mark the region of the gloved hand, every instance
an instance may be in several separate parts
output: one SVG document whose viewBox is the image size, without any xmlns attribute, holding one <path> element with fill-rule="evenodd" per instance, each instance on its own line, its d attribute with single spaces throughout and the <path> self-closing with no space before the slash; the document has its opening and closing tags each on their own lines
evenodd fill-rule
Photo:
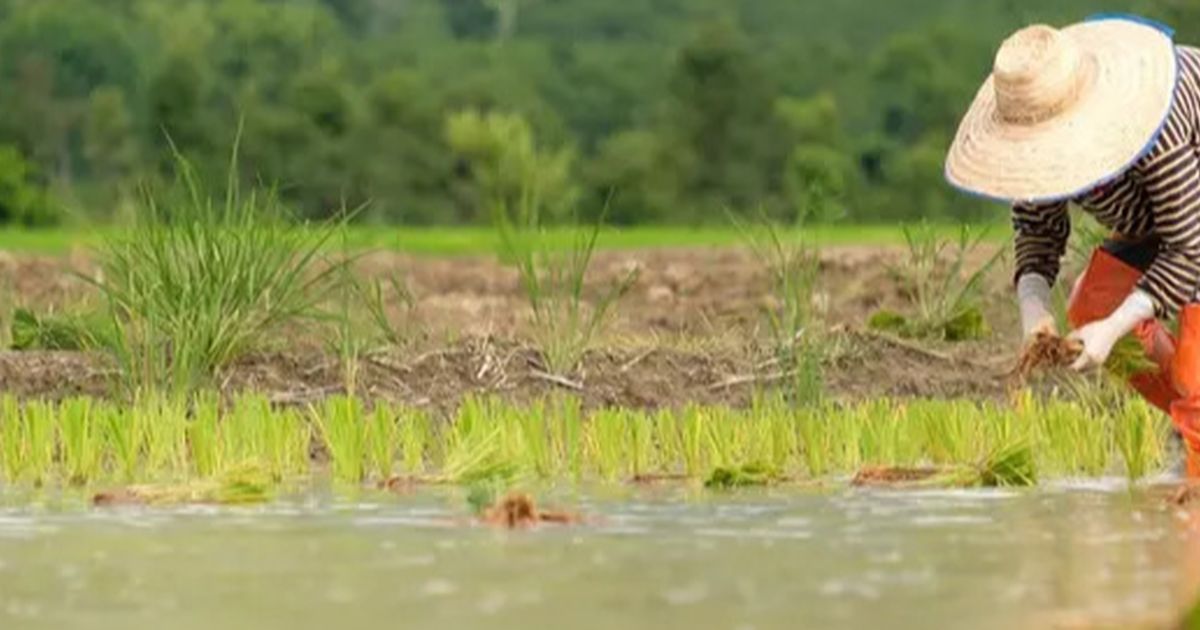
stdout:
<svg viewBox="0 0 1200 630">
<path fill-rule="evenodd" d="M 1050 310 L 1050 301 L 1051 289 L 1050 282 L 1043 276 L 1039 274 L 1024 274 L 1017 281 L 1017 292 L 1022 326 L 1023 338 L 1028 343 L 1037 333 L 1057 333 L 1054 318 Z"/>
<path fill-rule="evenodd" d="M 1079 357 L 1072 366 L 1073 370 L 1082 371 L 1102 366 L 1107 360 L 1116 343 L 1135 328 L 1137 324 L 1155 316 L 1155 306 L 1151 296 L 1140 290 L 1135 290 L 1112 315 L 1107 318 L 1085 326 L 1071 334 L 1069 338 L 1081 342 L 1083 349 Z"/>
</svg>

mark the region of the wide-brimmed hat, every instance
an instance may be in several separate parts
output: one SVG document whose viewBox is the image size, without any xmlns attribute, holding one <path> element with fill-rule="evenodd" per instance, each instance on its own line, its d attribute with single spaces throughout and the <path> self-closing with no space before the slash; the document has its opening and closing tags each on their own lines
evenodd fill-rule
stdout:
<svg viewBox="0 0 1200 630">
<path fill-rule="evenodd" d="M 977 195 L 1007 201 L 1055 201 L 1075 197 L 1119 175 L 1152 147 L 1171 108 L 1179 66 L 1170 28 L 1146 20 L 1127 16 L 1101 16 L 1059 30 L 1045 25 L 1028 26 L 1009 37 L 997 52 L 993 70 L 964 117 L 946 160 L 945 177 L 954 186 Z"/>
</svg>

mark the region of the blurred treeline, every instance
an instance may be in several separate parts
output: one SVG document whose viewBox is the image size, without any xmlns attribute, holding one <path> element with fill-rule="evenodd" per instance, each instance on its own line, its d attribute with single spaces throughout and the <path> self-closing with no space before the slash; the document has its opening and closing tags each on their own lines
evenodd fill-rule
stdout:
<svg viewBox="0 0 1200 630">
<path fill-rule="evenodd" d="M 941 178 L 942 155 L 1002 36 L 1032 20 L 1063 25 L 1098 9 L 1095 0 L 300 0 L 0 0 L 0 221 L 36 225 L 67 218 L 112 219 L 141 186 L 170 174 L 173 144 L 207 174 L 223 172 L 242 121 L 241 174 L 275 184 L 302 216 L 321 217 L 370 201 L 362 220 L 420 223 L 464 223 L 485 220 L 491 204 L 534 189 L 546 206 L 595 216 L 608 204 L 608 220 L 623 224 L 722 221 L 726 211 L 760 207 L 785 218 L 807 208 L 857 221 L 975 218 L 995 210 L 947 190 Z M 1129 0 L 1107 3 L 1106 10 L 1137 11 L 1180 27 L 1180 40 L 1200 42 L 1200 0 Z"/>
</svg>

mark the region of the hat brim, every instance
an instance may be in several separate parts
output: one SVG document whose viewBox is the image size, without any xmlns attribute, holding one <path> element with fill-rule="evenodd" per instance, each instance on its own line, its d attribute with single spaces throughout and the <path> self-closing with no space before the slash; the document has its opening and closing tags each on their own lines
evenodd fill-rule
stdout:
<svg viewBox="0 0 1200 630">
<path fill-rule="evenodd" d="M 1063 34 L 1073 39 L 1092 66 L 1093 77 L 1072 107 L 1050 119 L 1033 125 L 1008 123 L 998 115 L 992 77 L 984 83 L 960 126 L 945 163 L 945 176 L 953 186 L 976 195 L 1003 201 L 1047 202 L 1077 197 L 1123 172 L 1153 146 L 1170 111 L 1178 78 L 1178 60 L 1171 35 L 1144 23 L 1120 18 L 1080 23 L 1063 29 Z"/>
</svg>

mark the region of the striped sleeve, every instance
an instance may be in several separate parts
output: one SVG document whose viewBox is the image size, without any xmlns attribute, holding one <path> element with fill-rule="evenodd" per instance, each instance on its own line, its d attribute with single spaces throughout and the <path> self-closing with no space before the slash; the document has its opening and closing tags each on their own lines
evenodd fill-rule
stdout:
<svg viewBox="0 0 1200 630">
<path fill-rule="evenodd" d="M 1145 189 L 1154 215 L 1156 232 L 1161 240 L 1159 255 L 1140 282 L 1138 287 L 1153 297 L 1159 315 L 1172 314 L 1194 297 L 1200 276 L 1200 160 L 1190 142 L 1176 144 L 1166 143 L 1152 155 L 1144 172 Z"/>
<path fill-rule="evenodd" d="M 1034 273 L 1044 277 L 1053 285 L 1059 273 L 1062 258 L 1065 253 L 1071 230 L 1067 201 L 1060 202 L 1045 204 L 1018 203 L 1013 206 L 1012 217 L 1015 236 L 1015 280 L 1026 274 Z"/>
<path fill-rule="evenodd" d="M 1197 108 L 1197 87 L 1194 72 L 1184 72 L 1175 103 L 1153 150 L 1139 165 L 1148 201 L 1153 214 L 1155 230 L 1161 241 L 1159 255 L 1138 286 L 1153 298 L 1159 315 L 1172 314 L 1184 304 L 1193 300 L 1200 277 L 1200 159 L 1197 155 L 1195 115 Z M 1195 60 L 1185 55 L 1180 58 L 1188 69 L 1194 71 Z"/>
</svg>

